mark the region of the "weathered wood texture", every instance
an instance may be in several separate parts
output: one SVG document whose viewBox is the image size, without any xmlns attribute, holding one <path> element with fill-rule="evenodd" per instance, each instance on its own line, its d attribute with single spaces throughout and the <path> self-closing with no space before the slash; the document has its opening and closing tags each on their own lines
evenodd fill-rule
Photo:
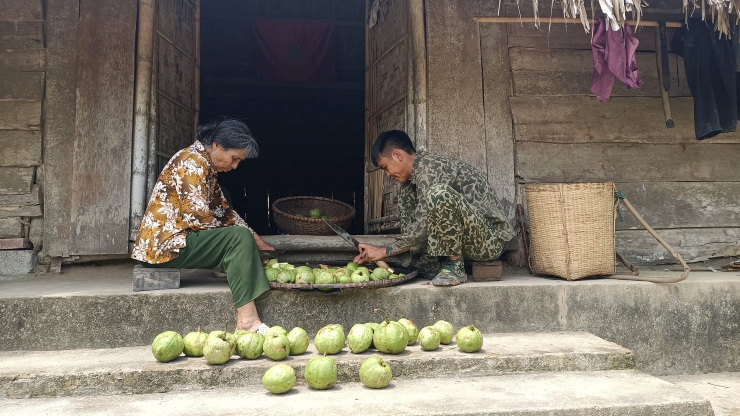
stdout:
<svg viewBox="0 0 740 416">
<path fill-rule="evenodd" d="M 0 71 L 44 71 L 47 63 L 45 49 L 6 49 L 4 50 L 0 50 Z"/>
<path fill-rule="evenodd" d="M 29 248 L 29 242 L 24 238 L 11 238 L 9 239 L 0 239 L 0 250 L 9 250 Z"/>
<path fill-rule="evenodd" d="M 0 219 L 0 238 L 17 238 L 23 236 L 23 226 L 19 218 L 6 218 L 4 219 Z"/>
<path fill-rule="evenodd" d="M 509 100 L 512 90 L 508 48 L 506 46 L 506 34 L 505 27 L 501 25 L 481 25 L 480 30 L 481 59 L 482 65 L 484 114 L 485 162 L 488 179 L 496 192 L 504 210 L 508 214 L 508 218 L 512 224 L 515 216 L 515 192 L 514 139 L 512 127 L 512 117 Z"/>
<path fill-rule="evenodd" d="M 0 79 L 3 79 L 0 83 L 0 99 L 30 100 L 35 101 L 41 101 L 43 96 L 44 80 L 44 72 L 5 72 L 0 74 Z"/>
<path fill-rule="evenodd" d="M 656 231 L 664 240 L 681 254 L 686 262 L 701 262 L 712 258 L 740 256 L 740 228 L 691 228 L 689 229 L 673 229 Z M 667 250 L 646 231 L 642 230 L 626 230 L 616 232 L 617 251 L 624 255 L 628 260 L 637 264 L 671 264 L 676 262 Z"/>
<path fill-rule="evenodd" d="M 693 115 L 693 99 L 689 97 L 671 98 L 671 109 L 676 128 L 666 129 L 661 99 L 650 97 L 617 97 L 610 99 L 606 105 L 600 104 L 595 98 L 583 96 L 527 96 L 529 97 L 511 97 L 511 105 L 515 126 L 515 136 L 517 141 L 541 141 L 557 143 L 612 142 L 691 144 L 696 144 Z M 740 139 L 740 132 L 719 135 L 706 143 L 737 143 Z"/>
<path fill-rule="evenodd" d="M 655 182 L 668 181 L 740 181 L 740 172 L 737 168 L 737 156 L 740 151 L 740 144 L 717 144 L 705 143 L 683 144 L 630 144 L 580 143 L 570 144 L 523 142 L 517 144 L 517 174 L 527 183 L 538 182 L 602 182 L 606 181 L 625 182 L 639 182 L 648 179 Z"/>
<path fill-rule="evenodd" d="M 0 207 L 0 218 L 25 217 L 38 217 L 42 216 L 41 208 L 38 204 L 34 206 L 28 206 L 16 207 L 4 206 Z"/>
<path fill-rule="evenodd" d="M 30 167 L 26 168 L 20 167 L 0 167 L 0 198 L 5 194 L 20 194 L 29 193 L 33 182 L 34 172 L 34 168 Z"/>
<path fill-rule="evenodd" d="M 41 101 L 17 101 L 0 101 L 0 129 L 38 130 L 41 126 Z"/>
<path fill-rule="evenodd" d="M 426 2 L 427 21 L 428 127 L 429 150 L 459 158 L 482 171 L 487 170 L 486 153 L 481 149 L 486 149 L 485 121 L 483 103 L 483 86 L 481 68 L 481 42 L 478 24 L 472 21 L 472 17 L 479 13 L 477 2 L 466 1 L 462 2 L 437 0 Z"/>
<path fill-rule="evenodd" d="M 0 0 L 0 18 L 4 20 L 43 20 L 42 0 Z"/>
<path fill-rule="evenodd" d="M 134 51 L 137 4 L 136 0 L 81 0 L 80 5 L 77 70 L 77 100 L 72 184 L 70 254 L 81 255 L 128 253 L 128 222 L 129 218 L 134 77 Z"/>
<path fill-rule="evenodd" d="M 510 54 L 514 85 L 514 96 L 539 95 L 591 95 L 591 76 L 593 72 L 593 58 L 590 50 L 553 49 L 530 48 L 510 48 Z M 635 55 L 643 84 L 641 88 L 627 89 L 620 80 L 615 81 L 611 97 L 630 96 L 641 96 L 660 97 L 656 60 L 656 54 L 652 52 L 640 52 Z M 684 76 L 678 76 L 685 73 L 682 58 L 669 54 L 671 80 L 670 97 L 681 96 L 690 98 L 691 94 Z"/>
<path fill-rule="evenodd" d="M 0 20 L 0 49 L 24 49 L 43 48 L 43 20 L 33 21 L 20 21 Z"/>
<path fill-rule="evenodd" d="M 691 227 L 696 228 L 710 228 L 733 227 L 740 225 L 740 204 L 737 199 L 740 194 L 740 182 L 645 182 L 616 183 L 617 189 L 625 193 L 628 199 L 639 213 L 651 227 L 657 229 Z M 621 208 L 624 218 L 624 223 L 618 220 L 616 224 L 617 229 L 639 229 L 643 228 L 624 206 Z"/>
<path fill-rule="evenodd" d="M 42 151 L 41 131 L 13 130 L 0 130 L 0 166 L 35 166 L 41 164 L 41 149 Z"/>
<path fill-rule="evenodd" d="M 29 193 L 17 194 L 10 194 L 0 195 L 0 205 L 7 206 L 21 206 L 40 205 L 41 201 L 41 195 L 40 188 L 37 184 L 31 187 L 31 188 Z"/>
<path fill-rule="evenodd" d="M 54 0 L 47 0 L 47 45 L 49 66 L 46 76 L 46 93 L 44 123 L 44 222 L 43 241 L 45 254 L 53 257 L 69 255 L 70 216 L 72 165 L 74 147 L 77 71 L 77 40 L 79 5 L 78 1 Z"/>
</svg>

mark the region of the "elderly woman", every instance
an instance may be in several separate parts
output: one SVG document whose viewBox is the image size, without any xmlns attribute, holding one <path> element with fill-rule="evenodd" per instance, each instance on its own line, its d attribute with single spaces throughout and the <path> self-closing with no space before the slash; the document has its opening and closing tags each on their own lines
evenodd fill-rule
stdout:
<svg viewBox="0 0 740 416">
<path fill-rule="evenodd" d="M 258 156 L 258 147 L 247 126 L 239 120 L 227 119 L 222 121 L 215 121 L 199 127 L 194 144 L 176 153 L 163 169 L 154 188 L 133 249 L 132 258 L 149 267 L 207 269 L 225 269 L 237 313 L 237 328 L 265 333 L 268 327 L 260 321 L 254 300 L 269 288 L 258 251 L 275 249 L 258 236 L 226 201 L 217 181 L 217 174 L 235 169 L 241 161 Z"/>
</svg>

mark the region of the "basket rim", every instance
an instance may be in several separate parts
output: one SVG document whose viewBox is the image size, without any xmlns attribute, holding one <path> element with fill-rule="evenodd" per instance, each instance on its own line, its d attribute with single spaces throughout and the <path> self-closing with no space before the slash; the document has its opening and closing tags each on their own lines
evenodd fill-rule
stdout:
<svg viewBox="0 0 740 416">
<path fill-rule="evenodd" d="M 277 213 L 291 220 L 309 223 L 323 223 L 323 219 L 316 219 L 304 217 L 299 217 L 285 212 L 279 209 L 276 205 L 280 202 L 291 200 L 307 199 L 314 200 L 321 200 L 328 201 L 342 205 L 350 209 L 350 213 L 346 216 L 340 217 L 326 218 L 329 219 L 336 219 L 336 222 L 344 222 L 349 221 L 356 216 L 356 209 L 345 202 L 330 198 L 311 196 L 292 196 L 278 199 L 272 202 L 272 206 L 273 212 Z"/>
<path fill-rule="evenodd" d="M 418 273 L 415 269 L 404 275 L 404 276 L 392 279 L 385 279 L 376 281 L 372 281 L 360 283 L 343 283 L 321 284 L 313 284 L 309 283 L 305 284 L 287 283 L 269 282 L 271 289 L 277 289 L 302 290 L 307 291 L 317 289 L 338 289 L 342 290 L 353 289 L 376 288 L 389 287 L 403 283 L 416 277 Z"/>
</svg>

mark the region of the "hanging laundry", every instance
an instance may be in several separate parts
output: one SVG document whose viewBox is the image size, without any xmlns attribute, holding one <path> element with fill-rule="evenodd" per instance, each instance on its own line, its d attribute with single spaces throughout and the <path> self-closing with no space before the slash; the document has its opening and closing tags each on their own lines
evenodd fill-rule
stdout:
<svg viewBox="0 0 740 416">
<path fill-rule="evenodd" d="M 638 72 L 635 55 L 639 42 L 633 35 L 631 27 L 625 22 L 624 29 L 615 31 L 609 29 L 609 25 L 605 23 L 604 18 L 598 18 L 594 25 L 594 31 L 592 41 L 592 50 L 594 67 L 591 90 L 602 104 L 608 101 L 616 78 L 622 81 L 628 89 L 639 88 L 643 83 Z"/>
<path fill-rule="evenodd" d="M 698 141 L 713 137 L 721 133 L 736 131 L 738 118 L 738 93 L 737 66 L 733 43 L 738 43 L 736 39 L 731 40 L 715 32 L 711 22 L 704 22 L 699 19 L 689 19 L 688 27 L 685 25 L 674 32 L 671 44 L 672 52 L 683 57 L 687 81 L 694 101 L 694 113 L 695 133 Z"/>
</svg>

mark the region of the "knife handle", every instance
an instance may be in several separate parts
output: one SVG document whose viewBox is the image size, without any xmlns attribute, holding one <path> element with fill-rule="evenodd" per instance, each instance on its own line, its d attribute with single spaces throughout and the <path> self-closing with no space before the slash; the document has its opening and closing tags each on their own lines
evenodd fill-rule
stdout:
<svg viewBox="0 0 740 416">
<path fill-rule="evenodd" d="M 392 274 L 393 273 L 393 269 L 391 269 L 387 263 L 381 260 L 375 262 L 376 266 L 389 270 Z"/>
</svg>

